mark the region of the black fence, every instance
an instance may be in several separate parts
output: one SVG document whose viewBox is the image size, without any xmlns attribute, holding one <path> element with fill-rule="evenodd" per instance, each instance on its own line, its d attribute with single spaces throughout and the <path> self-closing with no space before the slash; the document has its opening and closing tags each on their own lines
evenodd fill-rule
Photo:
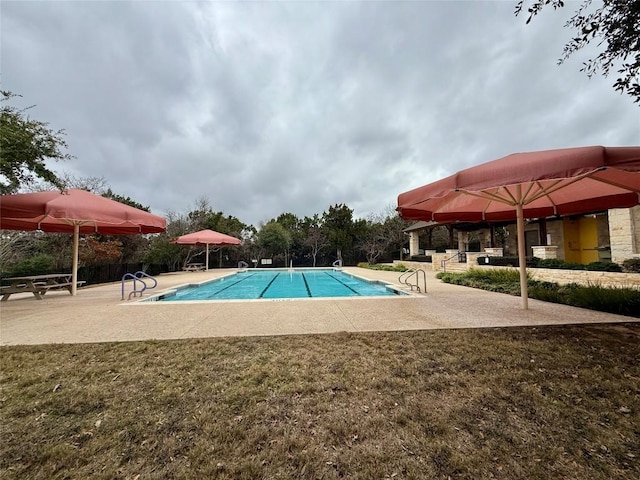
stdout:
<svg viewBox="0 0 640 480">
<path fill-rule="evenodd" d="M 169 272 L 169 268 L 165 265 L 161 264 L 151 264 L 136 263 L 132 264 L 119 264 L 91 265 L 83 266 L 78 268 L 78 280 L 84 281 L 86 285 L 115 282 L 120 281 L 126 273 L 133 273 L 141 271 L 153 276 L 162 273 Z M 41 269 L 25 269 L 18 272 L 2 272 L 2 281 L 6 277 L 19 276 L 41 275 L 59 273 L 71 273 L 70 269 L 43 270 Z"/>
<path fill-rule="evenodd" d="M 78 269 L 78 279 L 86 282 L 87 285 L 113 282 L 120 281 L 125 274 L 130 273 L 135 273 L 139 271 L 143 271 L 152 276 L 169 272 L 167 265 L 159 264 L 147 264 L 138 263 L 134 264 L 121 264 L 91 265 L 83 266 Z"/>
</svg>

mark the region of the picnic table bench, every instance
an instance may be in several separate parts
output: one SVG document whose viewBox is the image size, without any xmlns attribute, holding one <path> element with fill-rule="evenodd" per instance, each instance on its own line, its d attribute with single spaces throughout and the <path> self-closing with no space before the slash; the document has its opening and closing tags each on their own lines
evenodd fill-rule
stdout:
<svg viewBox="0 0 640 480">
<path fill-rule="evenodd" d="M 42 300 L 44 295 L 50 290 L 61 289 L 66 289 L 72 294 L 72 276 L 69 272 L 62 274 L 54 274 L 38 275 L 15 277 L 5 278 L 4 280 L 10 282 L 10 285 L 0 287 L 0 293 L 2 297 L 1 301 L 7 301 L 12 294 L 19 293 L 32 293 L 38 300 Z M 76 286 L 82 286 L 86 281 L 78 281 Z"/>
<path fill-rule="evenodd" d="M 203 271 L 206 269 L 205 264 L 201 263 L 189 263 L 183 267 L 183 271 Z"/>
</svg>

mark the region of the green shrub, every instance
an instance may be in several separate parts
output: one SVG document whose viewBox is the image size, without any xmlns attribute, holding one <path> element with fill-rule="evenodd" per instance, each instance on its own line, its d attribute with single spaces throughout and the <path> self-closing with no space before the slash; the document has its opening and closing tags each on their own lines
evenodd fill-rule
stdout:
<svg viewBox="0 0 640 480">
<path fill-rule="evenodd" d="M 519 270 L 515 269 L 474 269 L 472 268 L 466 273 L 467 277 L 492 283 L 509 283 L 514 282 L 519 283 Z"/>
<path fill-rule="evenodd" d="M 529 297 L 540 300 L 635 317 L 640 317 L 640 289 L 623 287 L 606 288 L 596 284 L 585 286 L 573 283 L 565 285 L 560 285 L 550 282 L 543 282 L 529 279 Z M 464 273 L 439 273 L 435 276 L 446 283 L 460 285 L 519 296 L 520 292 L 519 271 L 514 269 L 472 269 Z"/>
<path fill-rule="evenodd" d="M 430 255 L 412 255 L 410 259 L 411 261 L 420 262 L 424 262 L 431 263 L 432 261 L 432 256 Z"/>
<path fill-rule="evenodd" d="M 558 259 L 540 259 L 537 263 L 537 268 L 563 269 L 574 270 L 585 270 L 585 265 L 578 263 L 568 262 Z"/>
<path fill-rule="evenodd" d="M 480 265 L 502 266 L 515 267 L 519 266 L 519 257 L 503 256 L 478 256 L 477 259 L 477 263 Z M 526 267 L 535 267 L 540 260 L 536 257 L 526 257 Z"/>
<path fill-rule="evenodd" d="M 628 259 L 623 261 L 622 266 L 624 272 L 635 273 L 640 273 L 640 258 L 636 258 L 632 259 Z"/>
<path fill-rule="evenodd" d="M 14 265 L 8 272 L 8 276 L 19 276 L 43 274 L 52 271 L 55 267 L 55 260 L 52 256 L 45 254 L 37 254 Z"/>
<path fill-rule="evenodd" d="M 563 295 L 560 290 L 558 284 L 550 282 L 530 281 L 528 289 L 529 297 L 544 301 L 556 303 L 565 303 Z"/>
<path fill-rule="evenodd" d="M 370 264 L 366 262 L 361 262 L 356 265 L 360 268 L 365 268 L 373 270 L 387 271 L 402 272 L 409 270 L 405 265 L 401 264 L 388 265 L 378 264 Z"/>
<path fill-rule="evenodd" d="M 557 259 L 539 259 L 536 265 L 536 267 L 541 268 L 554 268 L 559 269 L 564 268 L 565 263 L 563 260 Z"/>
<path fill-rule="evenodd" d="M 595 310 L 618 314 L 640 317 L 640 290 L 626 287 L 622 287 L 606 288 L 596 284 L 591 284 L 587 286 L 575 286 L 563 289 L 567 299 L 566 303 L 576 306 Z"/>
<path fill-rule="evenodd" d="M 586 270 L 593 271 L 618 272 L 622 272 L 622 267 L 616 263 L 610 262 L 603 262 L 599 261 L 597 262 L 592 262 L 586 265 Z"/>
<path fill-rule="evenodd" d="M 612 262 L 593 262 L 587 265 L 579 263 L 569 262 L 559 259 L 542 259 L 535 257 L 527 257 L 526 261 L 527 267 L 532 268 L 566 269 L 569 270 L 584 270 L 618 272 L 623 271 L 622 267 Z M 478 257 L 477 261 L 479 265 L 508 266 L 519 267 L 518 257 L 482 257 Z M 640 260 L 637 260 L 637 264 L 630 263 L 629 269 L 636 268 L 640 273 Z M 633 270 L 624 270 L 628 272 Z"/>
</svg>

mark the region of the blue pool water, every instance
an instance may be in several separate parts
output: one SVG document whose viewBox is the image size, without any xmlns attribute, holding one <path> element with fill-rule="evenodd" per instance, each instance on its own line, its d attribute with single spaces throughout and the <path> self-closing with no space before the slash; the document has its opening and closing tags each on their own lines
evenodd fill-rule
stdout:
<svg viewBox="0 0 640 480">
<path fill-rule="evenodd" d="M 162 295 L 155 299 L 169 301 L 194 300 L 268 299 L 341 297 L 376 296 L 392 296 L 402 294 L 379 283 L 366 281 L 337 270 L 321 269 L 312 270 L 271 270 L 267 271 L 255 270 L 249 270 L 198 285 L 190 285 Z"/>
</svg>

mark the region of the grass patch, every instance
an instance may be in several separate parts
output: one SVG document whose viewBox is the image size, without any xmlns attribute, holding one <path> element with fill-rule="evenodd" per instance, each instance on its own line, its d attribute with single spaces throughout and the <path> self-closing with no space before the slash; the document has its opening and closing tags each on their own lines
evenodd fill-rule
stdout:
<svg viewBox="0 0 640 480">
<path fill-rule="evenodd" d="M 640 289 L 627 287 L 605 287 L 595 284 L 590 284 L 586 286 L 576 284 L 560 285 L 556 283 L 539 281 L 528 278 L 528 292 L 529 298 L 575 306 L 594 310 L 636 317 L 640 317 Z M 436 277 L 447 283 L 460 285 L 519 296 L 520 290 L 519 271 L 514 269 L 471 269 L 463 273 L 437 273 Z"/>
<path fill-rule="evenodd" d="M 631 323 L 622 325 L 373 333 L 103 344 L 2 347 L 0 477 L 44 479 L 125 478 L 154 479 L 177 478 L 251 479 L 255 478 L 354 479 L 390 478 L 481 479 L 489 478 L 542 479 L 550 478 L 635 479 L 640 475 L 640 365 L 640 325 Z"/>
</svg>

